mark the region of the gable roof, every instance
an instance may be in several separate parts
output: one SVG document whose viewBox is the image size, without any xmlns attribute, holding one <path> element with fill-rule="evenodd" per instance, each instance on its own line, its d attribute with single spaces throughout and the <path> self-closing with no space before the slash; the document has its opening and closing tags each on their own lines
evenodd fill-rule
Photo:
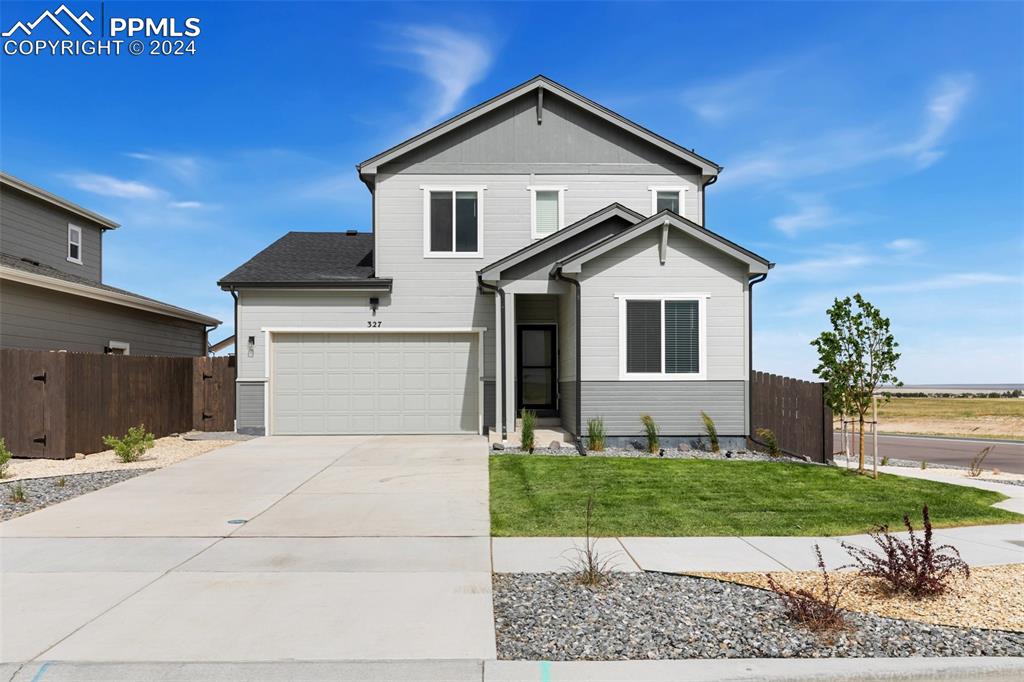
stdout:
<svg viewBox="0 0 1024 682">
<path fill-rule="evenodd" d="M 555 266 L 568 273 L 579 273 L 584 263 L 641 235 L 659 226 L 666 225 L 673 227 L 747 264 L 751 273 L 766 273 L 774 264 L 753 252 L 671 211 L 666 209 L 638 223 L 622 232 L 585 248 L 558 262 Z"/>
<path fill-rule="evenodd" d="M 390 288 L 391 280 L 374 278 L 374 234 L 351 231 L 344 232 L 313 232 L 291 231 L 258 253 L 245 263 L 221 279 L 217 284 L 224 289 L 239 287 L 354 288 Z"/>
<path fill-rule="evenodd" d="M 219 325 L 221 321 L 206 315 L 134 293 L 61 271 L 28 258 L 22 258 L 8 254 L 0 253 L 0 279 L 18 282 L 115 304 L 199 323 L 209 326 Z"/>
<path fill-rule="evenodd" d="M 117 222 L 82 207 L 70 201 L 29 183 L 5 172 L 0 171 L 0 185 L 10 187 L 41 200 L 46 203 L 60 208 L 98 224 L 105 230 L 120 227 Z"/>
<path fill-rule="evenodd" d="M 539 75 L 445 121 L 358 164 L 357 168 L 361 178 L 367 182 L 376 175 L 378 167 L 428 143 L 462 125 L 478 118 L 528 93 L 535 91 L 550 91 L 598 117 L 699 168 L 704 175 L 715 176 L 723 167 L 659 135 L 564 86 L 542 75 Z"/>
<path fill-rule="evenodd" d="M 618 203 L 613 203 L 589 215 L 576 222 L 522 248 L 489 265 L 477 272 L 484 280 L 492 280 L 500 277 L 501 271 L 507 269 L 532 257 L 594 226 L 614 217 L 622 218 L 630 224 L 634 224 L 644 219 L 643 215 Z"/>
</svg>

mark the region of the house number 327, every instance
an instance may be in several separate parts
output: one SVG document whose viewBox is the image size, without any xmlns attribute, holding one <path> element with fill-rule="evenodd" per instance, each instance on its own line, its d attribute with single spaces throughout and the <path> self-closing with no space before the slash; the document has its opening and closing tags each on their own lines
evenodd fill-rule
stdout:
<svg viewBox="0 0 1024 682">
<path fill-rule="evenodd" d="M 373 328 L 381 327 L 382 323 L 381 321 L 377 320 L 369 320 L 371 321 L 367 321 L 367 323 L 368 327 Z"/>
</svg>

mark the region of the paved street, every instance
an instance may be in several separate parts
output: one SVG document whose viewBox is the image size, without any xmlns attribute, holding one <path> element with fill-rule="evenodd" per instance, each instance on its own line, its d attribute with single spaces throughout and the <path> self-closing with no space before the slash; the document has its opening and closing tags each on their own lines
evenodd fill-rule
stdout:
<svg viewBox="0 0 1024 682">
<path fill-rule="evenodd" d="M 960 466 L 968 466 L 973 456 L 980 450 L 988 445 L 996 445 L 985 461 L 985 468 L 990 469 L 994 467 L 1007 472 L 1024 473 L 1024 442 L 1009 443 L 979 440 L 885 435 L 879 435 L 879 457 L 887 456 L 893 459 L 903 459 L 917 461 L 926 461 L 930 464 L 944 464 Z M 866 454 L 870 457 L 871 438 L 866 442 Z M 838 434 L 835 440 L 837 452 L 841 444 Z M 856 453 L 856 438 L 853 439 Z"/>
<path fill-rule="evenodd" d="M 495 657 L 491 595 L 486 441 L 481 437 L 347 437 L 263 438 L 235 445 L 0 524 L 2 613 L 0 617 L 0 660 L 5 661 L 217 661 L 485 659 Z"/>
</svg>

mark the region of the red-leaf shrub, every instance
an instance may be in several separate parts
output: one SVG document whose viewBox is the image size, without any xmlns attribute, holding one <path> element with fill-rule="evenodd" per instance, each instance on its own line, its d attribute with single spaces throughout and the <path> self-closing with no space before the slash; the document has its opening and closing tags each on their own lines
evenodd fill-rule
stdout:
<svg viewBox="0 0 1024 682">
<path fill-rule="evenodd" d="M 805 588 L 790 589 L 780 586 L 770 574 L 766 574 L 769 587 L 784 602 L 788 617 L 814 631 L 826 631 L 837 630 L 845 627 L 843 612 L 839 607 L 839 602 L 845 587 L 836 588 L 831 577 L 826 569 L 820 548 L 816 543 L 817 564 L 822 576 L 822 587 L 819 595 Z"/>
</svg>

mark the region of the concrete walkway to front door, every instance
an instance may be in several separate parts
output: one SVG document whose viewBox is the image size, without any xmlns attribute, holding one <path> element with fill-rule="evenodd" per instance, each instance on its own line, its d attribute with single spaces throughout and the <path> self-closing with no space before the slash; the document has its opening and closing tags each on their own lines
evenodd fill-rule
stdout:
<svg viewBox="0 0 1024 682">
<path fill-rule="evenodd" d="M 413 437 L 269 437 L 241 443 L 0 524 L 0 661 L 243 661 L 409 659 L 487 659 L 495 657 L 490 579 L 487 444 L 482 436 Z"/>
</svg>

